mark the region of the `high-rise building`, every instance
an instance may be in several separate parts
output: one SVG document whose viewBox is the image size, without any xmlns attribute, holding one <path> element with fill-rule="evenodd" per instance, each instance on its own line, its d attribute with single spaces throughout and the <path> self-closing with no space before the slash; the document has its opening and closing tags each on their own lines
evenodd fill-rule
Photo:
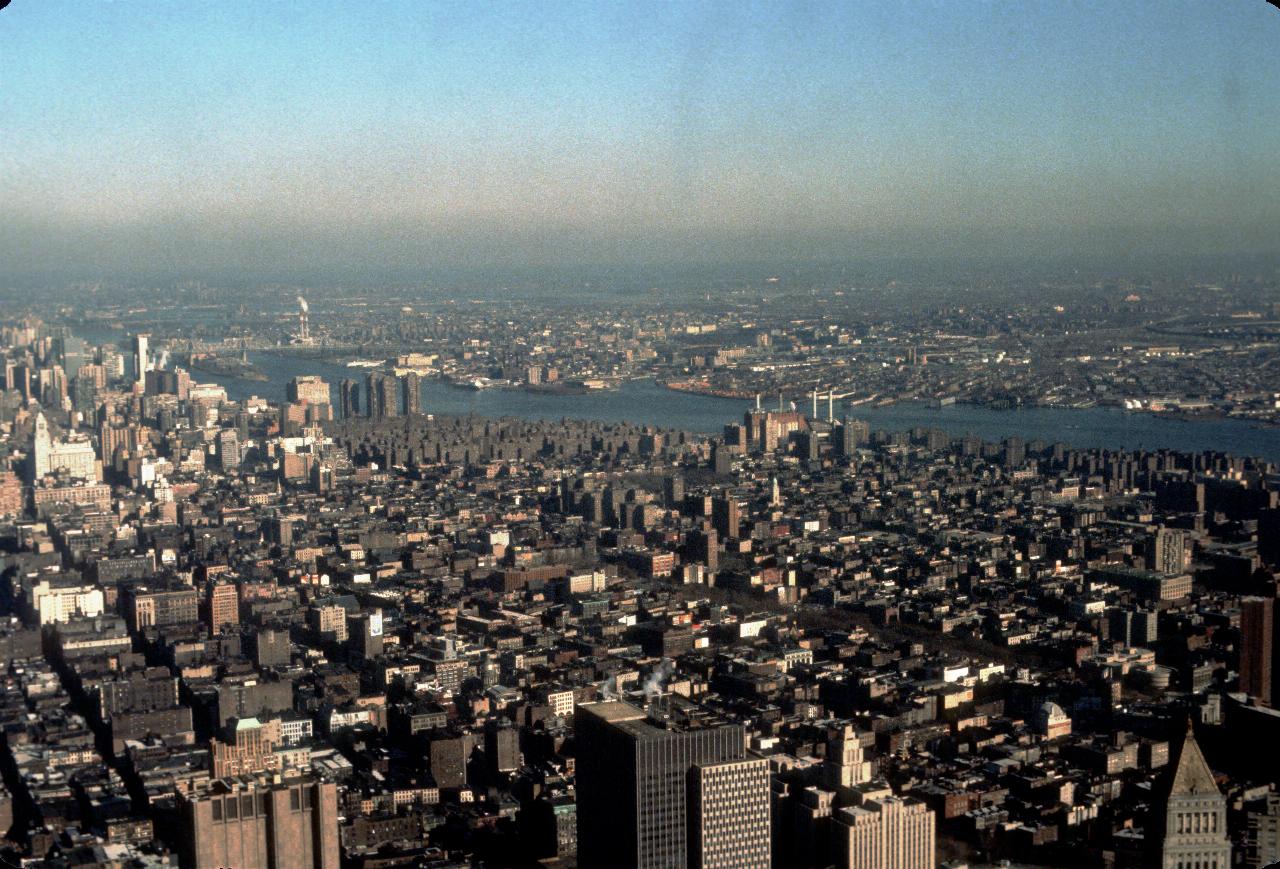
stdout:
<svg viewBox="0 0 1280 869">
<path fill-rule="evenodd" d="M 712 521 L 715 528 L 723 538 L 737 539 L 740 535 L 741 518 L 740 514 L 741 508 L 736 498 L 727 494 L 713 498 L 712 513 Z"/>
<path fill-rule="evenodd" d="M 684 477 L 678 473 L 674 473 L 663 478 L 663 505 L 669 509 L 679 509 L 684 499 Z"/>
<path fill-rule="evenodd" d="M 1244 865 L 1253 869 L 1258 869 L 1280 863 L 1280 793 L 1272 790 L 1263 799 L 1260 806 L 1248 812 L 1246 818 Z"/>
<path fill-rule="evenodd" d="M 379 404 L 381 393 L 380 385 L 383 376 L 380 372 L 370 371 L 365 374 L 365 400 L 364 411 L 366 417 L 376 419 L 383 415 L 380 411 Z"/>
<path fill-rule="evenodd" d="M 921 803 L 891 796 L 863 801 L 861 805 L 839 809 L 834 814 L 835 865 L 844 869 L 931 869 L 935 866 L 936 826 L 934 813 Z"/>
<path fill-rule="evenodd" d="M 145 385 L 145 374 L 151 367 L 149 347 L 149 333 L 141 333 L 133 336 L 132 343 L 133 347 L 134 381 L 141 385 Z"/>
<path fill-rule="evenodd" d="M 1025 463 L 1026 457 L 1026 449 L 1024 440 L 1019 437 L 1010 437 L 1004 441 L 1003 450 L 1003 461 L 1005 466 L 1009 468 L 1019 468 Z"/>
<path fill-rule="evenodd" d="M 751 869 L 769 866 L 771 857 L 770 776 L 767 759 L 756 757 L 695 766 L 690 773 L 689 811 L 692 825 L 689 846 L 689 866 L 695 869 Z"/>
<path fill-rule="evenodd" d="M 872 780 L 872 770 L 870 761 L 866 760 L 861 738 L 850 724 L 828 735 L 823 771 L 826 787 L 832 790 L 849 789 Z"/>
<path fill-rule="evenodd" d="M 1148 545 L 1148 553 L 1151 569 L 1167 576 L 1182 574 L 1186 568 L 1185 548 L 1186 534 L 1185 530 L 1161 527 L 1150 539 Z"/>
<path fill-rule="evenodd" d="M 1226 803 L 1198 746 L 1189 720 L 1182 751 L 1170 781 L 1164 815 L 1164 835 L 1160 843 L 1160 857 L 1158 865 L 1165 869 L 1187 869 L 1194 866 L 1203 869 L 1226 869 L 1231 866 L 1231 844 L 1227 834 L 1226 817 Z"/>
<path fill-rule="evenodd" d="M 359 396 L 359 385 L 357 381 L 350 379 L 343 379 L 340 384 L 340 407 L 343 420 L 354 418 L 358 414 L 360 405 Z"/>
<path fill-rule="evenodd" d="M 255 777 L 213 779 L 178 795 L 178 817 L 181 864 L 188 869 L 218 869 L 229 866 L 238 869 L 338 869 L 340 862 L 336 784 L 304 776 L 280 778 L 261 774 Z"/>
<path fill-rule="evenodd" d="M 1274 637 L 1275 599 L 1264 597 L 1246 597 L 1241 600 L 1240 614 L 1241 644 L 1239 666 L 1239 689 L 1266 706 L 1272 704 Z"/>
<path fill-rule="evenodd" d="M 37 412 L 34 422 L 30 466 L 34 481 L 42 479 L 45 475 L 61 470 L 74 478 L 97 481 L 100 477 L 97 454 L 91 442 L 86 439 L 77 439 L 54 441 L 43 412 Z"/>
<path fill-rule="evenodd" d="M 741 772 L 714 767 L 746 758 L 742 725 L 716 722 L 697 706 L 670 698 L 650 714 L 625 702 L 611 701 L 576 707 L 575 721 L 579 747 L 577 776 L 579 863 L 586 866 L 667 867 L 698 865 L 690 861 L 700 850 L 702 860 L 731 859 L 711 843 L 712 831 L 723 829 L 733 815 L 731 806 L 751 811 L 736 818 L 750 836 L 749 852 L 769 854 L 768 783 L 753 767 Z M 705 865 L 746 865 L 714 862 Z"/>
<path fill-rule="evenodd" d="M 224 429 L 218 433 L 218 452 L 220 464 L 223 470 L 227 470 L 239 467 L 242 458 L 238 433 L 233 429 Z"/>
<path fill-rule="evenodd" d="M 383 375 L 379 381 L 379 390 L 378 405 L 381 417 L 395 417 L 400 415 L 399 386 L 397 378 L 389 375 Z"/>
<path fill-rule="evenodd" d="M 218 583 L 214 582 L 207 589 L 207 604 L 210 632 L 216 635 L 225 627 L 239 625 L 239 602 L 238 591 L 235 585 L 230 583 Z"/>
<path fill-rule="evenodd" d="M 402 380 L 404 397 L 404 414 L 409 415 L 421 414 L 421 376 L 412 370 L 404 375 Z"/>
<path fill-rule="evenodd" d="M 491 720 L 485 727 L 484 749 L 486 764 L 491 775 L 511 774 L 520 768 L 521 760 L 519 744 L 519 730 L 509 722 Z"/>
<path fill-rule="evenodd" d="M 320 377 L 315 375 L 295 376 L 287 385 L 286 390 L 288 400 L 293 403 L 300 403 L 318 405 L 330 403 L 330 391 L 329 384 Z"/>
</svg>

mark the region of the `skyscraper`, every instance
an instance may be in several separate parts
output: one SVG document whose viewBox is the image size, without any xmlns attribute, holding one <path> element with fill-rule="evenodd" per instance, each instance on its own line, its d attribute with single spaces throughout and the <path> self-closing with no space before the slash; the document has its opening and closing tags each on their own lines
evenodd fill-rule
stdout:
<svg viewBox="0 0 1280 869">
<path fill-rule="evenodd" d="M 140 384 L 145 384 L 145 374 L 150 369 L 149 334 L 145 333 L 133 335 L 133 356 L 135 381 Z"/>
<path fill-rule="evenodd" d="M 365 416 L 369 418 L 378 418 L 384 415 L 380 408 L 380 400 L 382 396 L 381 383 L 383 376 L 380 372 L 369 371 L 365 377 Z"/>
<path fill-rule="evenodd" d="M 936 826 L 934 813 L 923 804 L 890 795 L 865 801 L 861 805 L 840 809 L 834 813 L 834 829 L 836 866 L 842 869 L 932 869 L 935 865 Z"/>
<path fill-rule="evenodd" d="M 223 429 L 218 436 L 218 450 L 221 467 L 225 470 L 238 467 L 242 460 L 241 451 L 238 434 L 234 429 Z"/>
<path fill-rule="evenodd" d="M 1239 666 L 1239 689 L 1265 705 L 1272 704 L 1275 599 L 1263 597 L 1246 597 L 1241 600 L 1241 644 Z"/>
<path fill-rule="evenodd" d="M 412 370 L 404 375 L 402 380 L 404 395 L 404 414 L 409 415 L 421 414 L 421 376 Z"/>
<path fill-rule="evenodd" d="M 1166 575 L 1178 575 L 1186 570 L 1185 548 L 1186 532 L 1181 529 L 1160 527 L 1149 541 L 1149 554 L 1151 569 Z"/>
<path fill-rule="evenodd" d="M 689 866 L 695 869 L 750 869 L 769 866 L 771 856 L 770 779 L 768 760 L 756 757 L 695 766 L 690 773 L 690 800 L 691 834 L 689 844 Z"/>
<path fill-rule="evenodd" d="M 234 584 L 223 582 L 215 582 L 210 584 L 207 590 L 207 603 L 209 623 L 209 627 L 212 634 L 216 635 L 226 626 L 239 625 L 239 601 L 238 590 Z"/>
<path fill-rule="evenodd" d="M 340 384 L 340 406 L 343 419 L 352 419 L 358 414 L 360 405 L 359 398 L 359 385 L 357 381 L 350 379 L 343 379 Z"/>
<path fill-rule="evenodd" d="M 710 837 L 733 823 L 739 830 L 734 845 L 746 854 L 769 854 L 769 783 L 756 767 L 731 767 L 726 763 L 746 759 L 742 725 L 717 722 L 693 704 L 683 704 L 650 714 L 627 703 L 611 701 L 576 707 L 578 743 L 577 776 L 579 859 L 583 866 L 656 867 L 763 865 L 739 863 L 725 850 L 715 846 Z"/>
<path fill-rule="evenodd" d="M 736 498 L 726 493 L 713 499 L 712 510 L 712 520 L 714 526 L 721 536 L 728 538 L 738 538 L 740 534 L 740 505 Z"/>
<path fill-rule="evenodd" d="M 219 869 L 224 866 L 245 869 L 338 869 L 340 861 L 336 784 L 305 777 L 280 779 L 266 776 L 214 779 L 178 796 L 179 849 L 182 865 L 191 869 Z"/>
<path fill-rule="evenodd" d="M 287 397 L 290 402 L 318 405 L 330 403 L 330 389 L 328 383 L 318 376 L 311 375 L 292 377 L 286 388 Z"/>
<path fill-rule="evenodd" d="M 395 417 L 400 415 L 399 388 L 397 378 L 391 375 L 383 375 L 379 381 L 379 391 L 378 406 L 381 417 Z"/>
<path fill-rule="evenodd" d="M 1231 866 L 1231 845 L 1226 828 L 1226 803 L 1198 746 L 1189 720 L 1181 754 L 1170 781 L 1164 816 L 1164 830 L 1159 863 L 1162 869 L 1188 869 L 1195 866 L 1204 869 L 1226 869 Z"/>
</svg>

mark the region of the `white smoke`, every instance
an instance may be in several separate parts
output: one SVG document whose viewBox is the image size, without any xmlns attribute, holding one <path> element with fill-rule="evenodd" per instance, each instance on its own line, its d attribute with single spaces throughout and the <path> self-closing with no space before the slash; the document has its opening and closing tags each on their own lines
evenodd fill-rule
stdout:
<svg viewBox="0 0 1280 869">
<path fill-rule="evenodd" d="M 297 299 L 300 309 L 303 313 L 309 313 L 309 306 L 306 300 L 300 294 Z"/>
<path fill-rule="evenodd" d="M 643 686 L 645 698 L 650 699 L 663 693 L 668 680 L 674 671 L 674 664 L 669 658 L 663 658 L 659 666 L 652 671 L 646 679 Z"/>
</svg>

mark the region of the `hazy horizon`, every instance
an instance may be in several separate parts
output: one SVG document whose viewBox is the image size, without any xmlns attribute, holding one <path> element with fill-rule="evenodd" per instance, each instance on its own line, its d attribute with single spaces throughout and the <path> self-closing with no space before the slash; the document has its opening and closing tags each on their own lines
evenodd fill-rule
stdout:
<svg viewBox="0 0 1280 869">
<path fill-rule="evenodd" d="M 0 277 L 9 284 L 161 276 L 249 280 L 345 280 L 449 270 L 652 266 L 677 269 L 739 263 L 834 263 L 864 259 L 1149 262 L 1165 257 L 1247 257 L 1274 262 L 1280 242 L 1280 12 L 1257 2 L 1089 4 L 679 5 L 224 4 L 16 2 L 0 13 L 1 111 L 7 142 L 0 161 Z"/>
</svg>

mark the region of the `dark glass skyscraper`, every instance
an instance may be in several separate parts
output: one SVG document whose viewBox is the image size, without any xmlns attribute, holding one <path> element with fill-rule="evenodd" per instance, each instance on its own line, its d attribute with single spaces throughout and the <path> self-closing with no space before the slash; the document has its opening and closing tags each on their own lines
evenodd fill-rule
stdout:
<svg viewBox="0 0 1280 869">
<path fill-rule="evenodd" d="M 757 806 L 763 816 L 744 826 L 763 841 L 743 852 L 769 854 L 768 777 L 721 774 L 712 779 L 707 767 L 746 758 L 743 726 L 709 718 L 697 706 L 687 710 L 677 698 L 664 699 L 661 713 L 650 714 L 627 703 L 613 701 L 577 707 L 576 720 L 578 753 L 576 775 L 580 864 L 586 866 L 641 867 L 684 867 L 692 865 L 691 839 L 704 829 L 701 813 L 709 820 L 729 817 L 722 803 Z M 761 790 L 758 800 L 735 789 L 739 785 Z M 706 787 L 709 780 L 716 780 L 717 787 Z"/>
</svg>

